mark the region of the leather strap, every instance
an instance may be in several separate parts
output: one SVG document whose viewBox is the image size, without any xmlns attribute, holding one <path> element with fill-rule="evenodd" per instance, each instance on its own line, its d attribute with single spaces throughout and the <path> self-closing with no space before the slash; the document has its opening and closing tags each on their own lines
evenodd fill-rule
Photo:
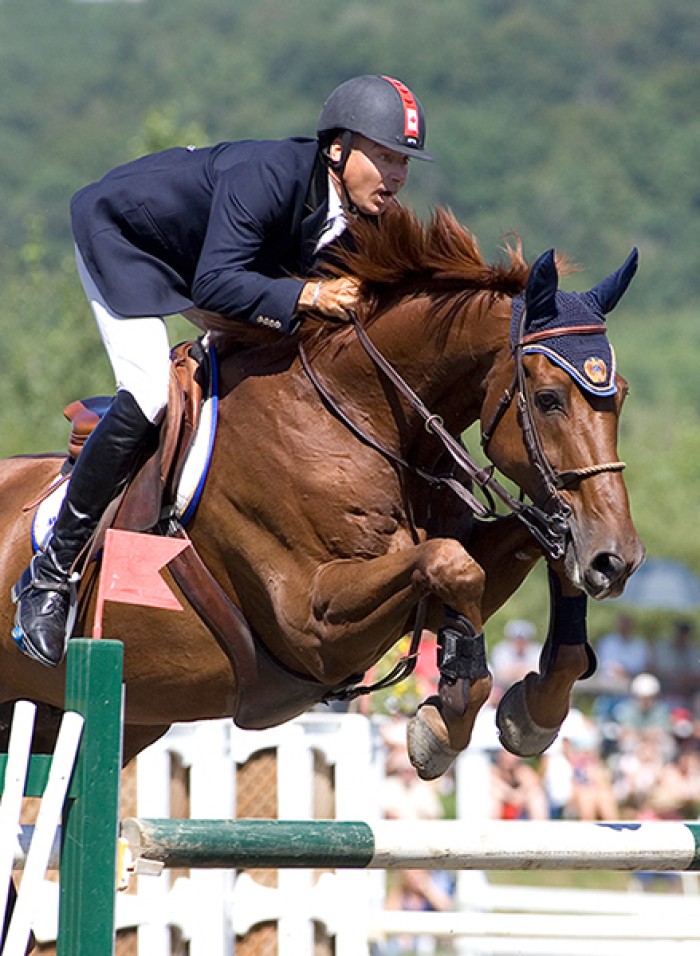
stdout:
<svg viewBox="0 0 700 956">
<path fill-rule="evenodd" d="M 290 720 L 360 679 L 360 674 L 337 686 L 325 685 L 309 676 L 299 674 L 277 661 L 253 632 L 241 611 L 226 594 L 206 566 L 183 528 L 177 525 L 171 535 L 186 540 L 191 544 L 168 564 L 168 568 L 186 599 L 215 637 L 231 662 L 236 679 L 236 699 L 234 705 L 234 721 L 242 729 L 264 729 Z"/>
<path fill-rule="evenodd" d="M 353 675 L 338 685 L 328 685 L 294 671 L 276 660 L 250 627 L 244 615 L 223 590 L 204 563 L 183 527 L 177 524 L 170 528 L 170 536 L 189 541 L 190 546 L 178 554 L 167 566 L 191 606 L 213 634 L 231 661 L 237 679 L 234 718 L 237 725 L 245 729 L 263 729 L 291 719 L 318 703 L 334 700 L 350 700 L 392 685 L 409 676 L 416 666 L 418 650 L 425 622 L 427 604 L 424 598 L 419 602 L 414 630 L 408 655 L 400 660 L 392 671 L 374 684 L 361 685 L 362 674 Z"/>
</svg>

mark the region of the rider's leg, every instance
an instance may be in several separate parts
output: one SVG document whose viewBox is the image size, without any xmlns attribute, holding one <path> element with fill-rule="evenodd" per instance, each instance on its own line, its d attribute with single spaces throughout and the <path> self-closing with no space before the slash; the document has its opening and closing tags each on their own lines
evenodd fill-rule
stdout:
<svg viewBox="0 0 700 956">
<path fill-rule="evenodd" d="M 12 592 L 18 606 L 14 635 L 21 649 L 30 656 L 50 666 L 56 666 L 62 660 L 73 623 L 74 587 L 73 565 L 94 531 L 107 505 L 120 493 L 155 434 L 167 400 L 169 369 L 169 347 L 164 322 L 159 318 L 122 318 L 109 309 L 78 258 L 79 271 L 117 380 L 118 391 L 107 413 L 88 440 L 73 469 L 64 501 L 46 551 L 36 555 Z"/>
<path fill-rule="evenodd" d="M 59 665 L 64 655 L 66 642 L 72 628 L 76 577 L 72 577 L 73 565 L 93 533 L 107 505 L 120 493 L 135 467 L 155 426 L 144 416 L 132 395 L 124 390 L 120 390 L 78 457 L 54 530 L 45 551 L 36 555 L 12 592 L 17 604 L 14 636 L 22 650 L 29 656 L 51 666 Z"/>
</svg>

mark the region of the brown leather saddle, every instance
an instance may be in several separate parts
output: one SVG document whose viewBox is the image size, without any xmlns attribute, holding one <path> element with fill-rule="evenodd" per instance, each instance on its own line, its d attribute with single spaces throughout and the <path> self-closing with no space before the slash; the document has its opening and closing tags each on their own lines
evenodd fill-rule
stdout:
<svg viewBox="0 0 700 956">
<path fill-rule="evenodd" d="M 109 512 L 109 526 L 136 531 L 149 531 L 159 524 L 162 514 L 172 504 L 189 450 L 198 425 L 203 398 L 207 389 L 208 375 L 206 356 L 199 343 L 186 342 L 176 346 L 172 351 L 167 415 L 160 430 L 160 440 L 157 448 L 147 459 L 129 484 L 124 494 Z M 102 397 L 75 401 L 66 406 L 64 413 L 72 428 L 68 446 L 69 462 L 74 462 L 107 408 L 111 398 Z"/>
</svg>

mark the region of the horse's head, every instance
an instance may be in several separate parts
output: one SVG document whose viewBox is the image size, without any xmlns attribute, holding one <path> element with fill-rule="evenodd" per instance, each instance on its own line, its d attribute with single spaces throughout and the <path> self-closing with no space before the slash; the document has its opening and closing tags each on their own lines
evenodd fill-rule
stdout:
<svg viewBox="0 0 700 956">
<path fill-rule="evenodd" d="M 614 308 L 637 270 L 637 253 L 635 249 L 620 269 L 587 293 L 560 292 L 553 250 L 546 253 L 533 265 L 524 294 L 513 299 L 509 348 L 502 350 L 490 374 L 481 418 L 485 446 L 490 459 L 528 495 L 542 514 L 563 532 L 565 570 L 572 583 L 597 599 L 620 595 L 626 581 L 642 560 L 643 549 L 632 522 L 617 449 L 618 419 L 628 385 L 616 371 L 614 353 L 607 338 L 605 316 Z"/>
</svg>

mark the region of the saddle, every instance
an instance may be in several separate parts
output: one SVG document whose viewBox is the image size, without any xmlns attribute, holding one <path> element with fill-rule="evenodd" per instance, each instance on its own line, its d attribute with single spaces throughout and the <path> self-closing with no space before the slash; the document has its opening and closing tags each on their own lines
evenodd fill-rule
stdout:
<svg viewBox="0 0 700 956">
<path fill-rule="evenodd" d="M 206 353 L 199 342 L 185 342 L 172 349 L 167 413 L 160 430 L 159 445 L 146 460 L 129 483 L 125 492 L 108 510 L 107 521 L 109 526 L 139 532 L 153 530 L 159 523 L 164 513 L 172 508 L 182 473 L 199 421 L 203 397 L 208 389 L 209 371 Z M 69 468 L 75 462 L 90 435 L 108 409 L 111 397 L 100 396 L 70 403 L 64 410 L 64 415 L 71 424 L 71 433 L 68 444 Z"/>
</svg>

